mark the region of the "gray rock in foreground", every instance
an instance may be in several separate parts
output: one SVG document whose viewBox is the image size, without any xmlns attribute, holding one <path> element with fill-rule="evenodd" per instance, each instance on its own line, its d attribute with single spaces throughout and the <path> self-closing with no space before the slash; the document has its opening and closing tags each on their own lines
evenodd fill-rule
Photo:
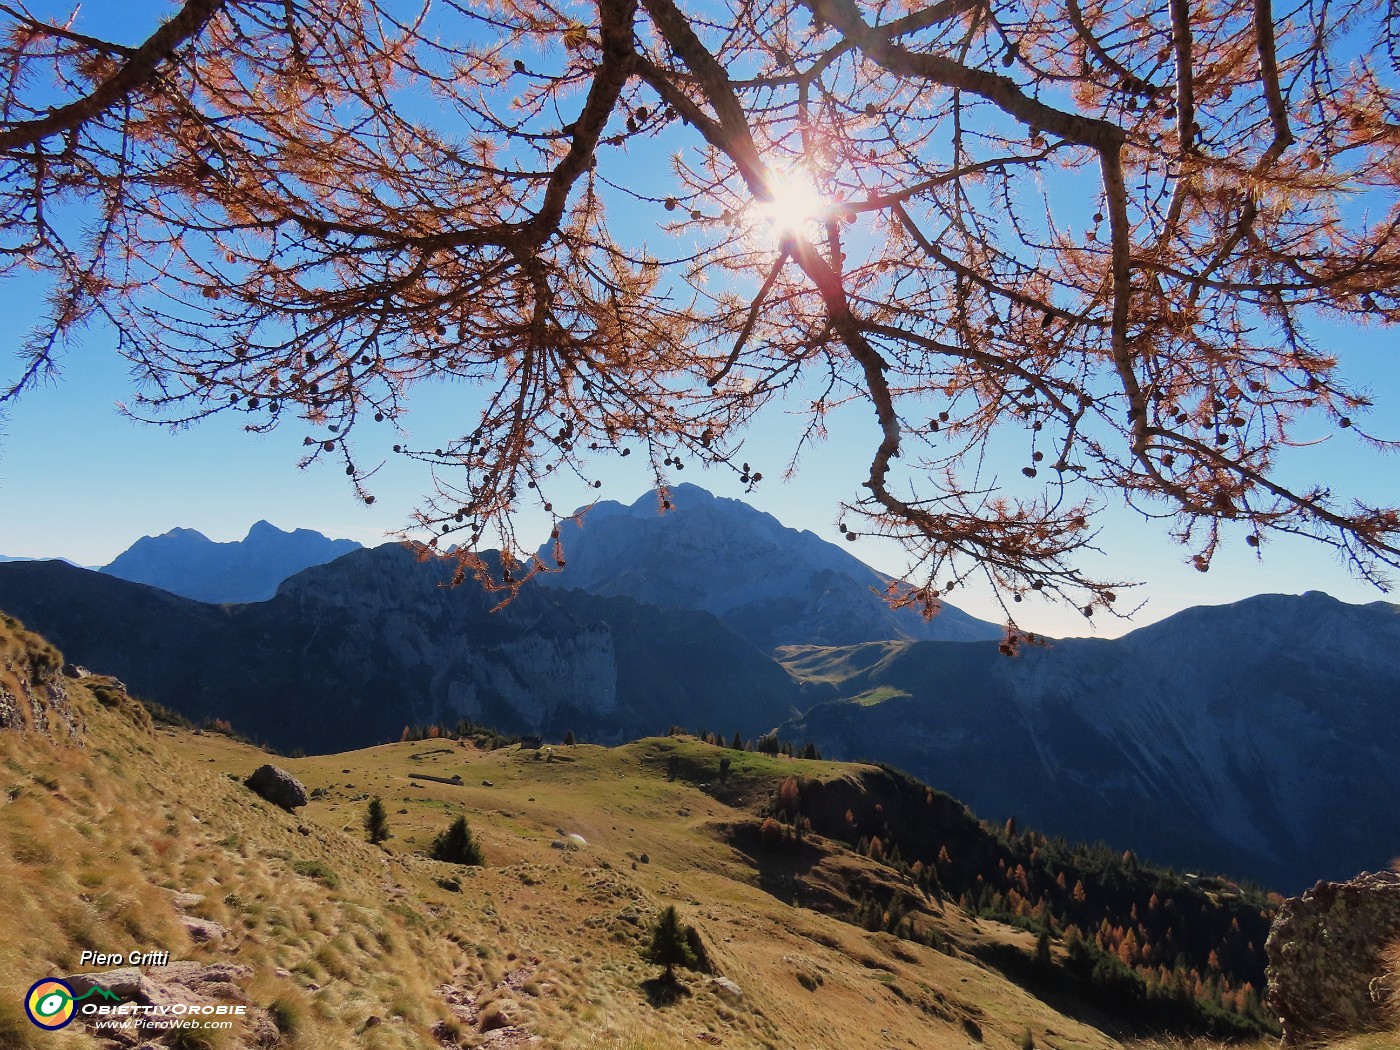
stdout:
<svg viewBox="0 0 1400 1050">
<path fill-rule="evenodd" d="M 1387 1029 L 1384 951 L 1400 940 L 1400 872 L 1365 873 L 1344 883 L 1321 882 L 1300 896 L 1284 901 L 1267 940 L 1269 1005 L 1281 1019 L 1285 1046 L 1301 1046 L 1333 1036 Z"/>
<path fill-rule="evenodd" d="M 64 978 L 76 997 L 81 998 L 86 996 L 95 988 L 100 988 L 118 997 L 121 1002 L 135 1002 L 141 999 L 141 983 L 144 975 L 137 967 L 123 967 L 112 970 L 71 975 Z"/>
<path fill-rule="evenodd" d="M 252 773 L 244 782 L 247 787 L 268 801 L 289 811 L 307 804 L 308 796 L 304 787 L 292 774 L 270 764 L 264 764 Z"/>
<path fill-rule="evenodd" d="M 244 1013 L 224 1015 L 236 1018 L 236 1033 L 224 1045 L 230 1050 L 247 1050 L 252 1047 L 271 1047 L 279 1042 L 280 1034 L 267 1009 L 251 1005 L 245 987 L 255 974 L 251 967 L 230 963 L 204 964 L 192 961 L 179 961 L 144 971 L 131 967 L 69 976 L 64 979 L 79 997 L 87 995 L 94 988 L 105 989 L 122 1002 L 144 1006 L 204 1010 L 224 1004 L 235 1004 Z M 107 1050 L 128 1047 L 139 1041 L 142 1048 L 166 1045 L 156 1041 L 163 1032 L 147 1026 L 146 1018 L 134 1017 L 134 1028 L 123 1030 L 105 1030 L 97 1036 L 96 1045 Z"/>
</svg>

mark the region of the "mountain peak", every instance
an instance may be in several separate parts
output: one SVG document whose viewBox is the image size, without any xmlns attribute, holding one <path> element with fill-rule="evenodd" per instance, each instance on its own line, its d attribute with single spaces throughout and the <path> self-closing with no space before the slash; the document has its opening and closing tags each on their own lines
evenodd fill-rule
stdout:
<svg viewBox="0 0 1400 1050">
<path fill-rule="evenodd" d="M 676 509 L 715 503 L 721 499 L 703 487 L 689 482 L 685 482 L 667 487 L 668 499 Z M 633 506 L 648 502 L 655 506 L 659 501 L 659 493 L 654 490 L 643 495 Z M 726 503 L 743 503 L 736 500 L 722 500 Z"/>
<path fill-rule="evenodd" d="M 180 527 L 174 527 L 157 536 L 146 536 L 136 542 L 151 541 L 170 539 L 183 541 L 212 542 L 203 533 L 195 529 Z"/>
<path fill-rule="evenodd" d="M 579 524 L 568 522 L 561 529 L 566 569 L 543 578 L 545 585 L 575 588 L 602 595 L 622 595 L 659 607 L 711 612 L 762 650 L 793 643 L 837 645 L 888 639 L 974 640 L 1000 637 L 1001 628 L 975 619 L 948 605 L 934 621 L 925 621 L 916 611 L 891 609 L 882 598 L 892 580 L 812 533 L 793 529 L 742 500 L 718 497 L 698 485 L 683 483 L 666 490 L 674 509 L 662 514 L 660 493 L 647 492 L 627 507 L 614 503 L 596 505 Z M 553 557 L 552 543 L 539 552 L 547 565 Z"/>
<path fill-rule="evenodd" d="M 642 516 L 653 516 L 663 513 L 661 491 L 654 489 L 643 493 L 629 505 L 610 500 L 600 502 L 589 508 L 578 508 L 578 512 L 586 510 L 588 514 L 595 515 L 601 510 L 605 516 L 608 512 Z M 717 503 L 742 503 L 718 497 L 703 487 L 689 482 L 667 486 L 666 497 L 673 510 L 695 507 Z"/>
<path fill-rule="evenodd" d="M 194 600 L 219 604 L 261 601 L 271 598 L 282 581 L 305 568 L 327 562 L 361 547 L 352 540 L 333 540 L 311 530 L 284 531 L 263 519 L 252 525 L 243 541 L 216 543 L 194 529 L 177 528 L 157 537 L 144 536 L 100 571 L 116 577 L 153 586 Z"/>
</svg>

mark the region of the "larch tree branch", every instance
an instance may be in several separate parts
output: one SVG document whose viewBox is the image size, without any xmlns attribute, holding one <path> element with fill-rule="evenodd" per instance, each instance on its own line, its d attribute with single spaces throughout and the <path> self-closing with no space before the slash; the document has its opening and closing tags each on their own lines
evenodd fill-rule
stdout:
<svg viewBox="0 0 1400 1050">
<path fill-rule="evenodd" d="M 688 464 L 729 471 L 750 487 L 763 478 L 745 444 L 747 428 L 779 406 L 809 415 L 801 449 L 826 432 L 832 406 L 862 402 L 877 423 L 864 482 L 833 510 L 847 535 L 894 536 L 910 551 L 909 588 L 893 597 L 934 611 L 949 589 L 980 575 L 1010 604 L 1035 591 L 1092 613 L 1112 607 L 1119 584 L 1084 571 L 1100 509 L 1117 504 L 1159 520 L 1203 572 L 1222 543 L 1304 535 L 1335 548 L 1365 580 L 1400 566 L 1400 512 L 1286 478 L 1289 449 L 1325 434 L 1383 454 L 1396 445 L 1365 422 L 1370 403 L 1320 334 L 1329 325 L 1400 323 L 1400 86 L 1395 69 L 1352 59 L 1389 28 L 1372 2 L 1117 0 L 936 0 L 893 8 L 872 0 L 595 0 L 565 10 L 544 0 L 408 5 L 375 0 L 185 0 L 168 21 L 113 44 L 68 15 L 0 6 L 0 278 L 36 272 L 49 282 L 1 405 L 60 368 L 85 331 L 102 331 L 138 376 L 133 415 L 176 426 L 231 412 L 253 433 L 289 427 L 302 436 L 306 464 L 333 458 L 366 503 L 389 456 L 421 465 L 428 483 L 410 535 L 509 589 L 548 567 L 513 531 L 523 505 L 561 519 L 562 477 L 596 490 L 600 463 L 637 454 L 663 491 Z M 415 391 L 445 381 L 473 391 L 471 420 L 430 437 L 409 437 Z"/>
</svg>

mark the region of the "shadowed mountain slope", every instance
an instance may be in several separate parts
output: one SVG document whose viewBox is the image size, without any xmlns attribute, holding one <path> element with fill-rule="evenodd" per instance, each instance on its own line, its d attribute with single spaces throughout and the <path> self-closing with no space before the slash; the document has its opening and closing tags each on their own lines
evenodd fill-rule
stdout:
<svg viewBox="0 0 1400 1050">
<path fill-rule="evenodd" d="M 878 756 L 944 788 L 992 818 L 1016 817 L 1054 834 L 1117 842 L 1167 863 L 1220 867 L 1289 890 L 1385 864 L 1400 843 L 1400 816 L 1392 804 L 1400 785 L 1400 609 L 1388 603 L 1350 606 L 1317 592 L 1301 596 L 1263 595 L 1228 606 L 1194 608 L 1115 640 L 1064 639 L 1008 660 L 992 644 L 886 643 L 839 649 L 791 647 L 780 656 L 792 672 L 835 689 L 843 699 L 822 704 L 782 729 L 783 736 L 814 740 L 831 757 Z"/>
<path fill-rule="evenodd" d="M 502 610 L 490 612 L 500 599 L 473 582 L 450 588 L 451 563 L 418 561 L 403 547 L 387 545 L 306 570 L 286 582 L 270 601 L 243 605 L 211 606 L 53 561 L 0 565 L 0 607 L 42 630 L 78 662 L 108 669 L 139 694 L 195 718 L 226 718 L 243 732 L 285 750 L 330 751 L 397 739 L 405 724 L 453 723 L 463 716 L 513 732 L 576 733 L 588 739 L 616 740 L 665 729 L 671 723 L 706 722 L 756 735 L 796 712 L 801 689 L 780 667 L 707 614 L 646 611 L 630 601 L 528 588 Z"/>
</svg>

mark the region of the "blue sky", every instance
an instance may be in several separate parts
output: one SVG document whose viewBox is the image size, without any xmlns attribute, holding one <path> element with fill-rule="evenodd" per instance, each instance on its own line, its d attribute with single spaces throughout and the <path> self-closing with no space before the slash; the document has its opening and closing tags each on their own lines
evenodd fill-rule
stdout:
<svg viewBox="0 0 1400 1050">
<path fill-rule="evenodd" d="M 370 484 L 377 503 L 363 506 L 333 461 L 298 471 L 303 432 L 294 421 L 268 436 L 242 433 L 242 416 L 221 416 L 177 433 L 124 419 L 116 405 L 133 390 L 110 333 L 96 328 L 63 363 L 64 376 L 14 405 L 0 428 L 0 556 L 66 557 L 81 564 L 104 564 L 141 536 L 180 526 L 195 528 L 216 540 L 238 539 L 261 517 L 284 528 L 305 527 L 371 544 L 404 527 L 430 479 L 418 466 L 392 457 Z M 1119 601 L 1120 608 L 1147 603 L 1131 622 L 1098 618 L 1091 624 L 1073 610 L 1029 601 L 1016 607 L 1021 626 L 1053 635 L 1122 633 L 1188 606 L 1233 601 L 1255 593 L 1323 590 L 1354 603 L 1377 600 L 1383 594 L 1351 578 L 1326 547 L 1274 538 L 1259 553 L 1245 545 L 1242 531 L 1232 535 L 1206 576 L 1185 565 L 1187 552 L 1167 539 L 1159 527 L 1120 507 L 1108 507 L 1101 518 L 1103 556 L 1087 554 L 1081 564 L 1093 574 L 1144 583 Z M 747 500 L 793 527 L 809 529 L 834 542 L 843 542 L 835 527 L 841 500 L 856 498 L 878 436 L 871 411 L 848 405 L 830 420 L 833 440 L 809 450 L 791 482 L 781 479 L 802 421 L 773 404 L 755 426 L 745 456 L 766 478 Z M 1285 478 L 1325 482 L 1341 493 L 1383 503 L 1397 501 L 1397 460 L 1371 453 L 1345 434 L 1282 460 Z M 1323 344 L 1339 356 L 1351 381 L 1374 390 L 1378 406 L 1365 423 L 1381 436 L 1400 436 L 1400 369 L 1395 368 L 1392 332 L 1328 330 Z M 469 429 L 473 392 L 459 385 L 420 389 L 406 424 L 409 444 L 429 448 Z M 0 384 L 17 375 L 19 347 L 43 288 L 33 277 L 20 276 L 0 285 Z M 632 502 L 652 484 L 642 456 L 601 465 L 602 490 L 560 487 L 550 493 L 558 507 L 583 505 L 596 497 Z M 890 542 L 863 539 L 847 548 L 880 570 L 899 575 L 906 566 L 902 551 Z M 744 495 L 732 473 L 691 468 L 676 476 L 727 497 Z M 989 593 L 972 588 L 959 594 L 957 605 L 998 623 L 1004 616 Z M 517 523 L 521 540 L 531 545 L 544 540 L 551 524 L 541 512 L 526 508 Z M 633 207 L 625 221 L 649 224 L 664 214 Z M 1010 477 L 1023 465 L 1017 457 L 999 466 Z M 385 428 L 382 452 L 399 437 Z"/>
<path fill-rule="evenodd" d="M 119 414 L 116 403 L 130 391 L 130 380 L 106 333 L 95 330 L 66 363 L 62 379 L 30 394 L 11 411 L 0 437 L 0 555 L 35 557 L 62 556 L 81 564 L 102 565 L 141 536 L 180 526 L 195 528 L 216 540 L 238 539 L 261 517 L 283 528 L 304 527 L 370 544 L 403 527 L 428 479 L 411 465 L 392 459 L 371 485 L 377 502 L 370 508 L 357 501 L 342 472 L 332 462 L 298 470 L 302 436 L 294 423 L 268 436 L 244 434 L 238 417 L 218 417 L 178 433 L 133 422 Z M 1167 539 L 1158 527 L 1112 507 L 1103 515 L 1105 556 L 1084 562 L 1104 575 L 1142 581 L 1131 597 L 1148 603 L 1131 621 L 1097 619 L 1091 624 L 1069 609 L 1028 601 L 1016 609 L 1022 626 L 1054 635 L 1116 635 L 1194 604 L 1219 604 L 1257 593 L 1322 590 L 1351 602 L 1375 601 L 1386 596 L 1348 576 L 1326 548 L 1300 541 L 1271 540 L 1258 556 L 1236 534 L 1205 576 L 1184 564 L 1185 552 Z M 810 451 L 789 483 L 780 479 L 798 426 L 794 417 L 771 411 L 756 425 L 747 458 L 766 474 L 762 485 L 745 499 L 791 526 L 808 529 L 833 542 L 843 542 L 835 528 L 840 500 L 856 494 L 876 432 L 869 413 L 854 405 L 833 421 L 833 440 Z M 1342 439 L 1297 452 L 1286 465 L 1290 474 L 1324 479 L 1341 491 L 1375 499 L 1394 498 L 1399 478 L 1395 459 L 1369 453 Z M 1400 387 L 1389 364 L 1391 341 L 1385 334 L 1369 333 L 1337 344 L 1353 375 L 1370 375 L 1380 403 L 1375 429 L 1392 433 Z M 423 390 L 406 425 L 427 443 L 457 426 L 472 393 L 459 387 Z M 560 504 L 581 505 L 596 497 L 631 502 L 650 486 L 642 463 L 610 462 L 600 473 L 605 485 L 596 495 L 579 484 Z M 905 564 L 899 547 L 885 541 L 862 539 L 848 548 L 885 572 L 899 573 Z M 733 498 L 744 495 L 732 474 L 693 468 L 676 477 Z M 971 613 L 999 622 L 1003 616 L 989 595 L 972 588 L 956 602 Z M 0 368 L 12 375 L 21 328 L 12 324 L 0 338 Z M 550 523 L 527 510 L 519 521 L 522 539 L 543 541 Z M 11 319 L 23 312 L 17 290 L 0 285 L 0 308 Z"/>
</svg>

